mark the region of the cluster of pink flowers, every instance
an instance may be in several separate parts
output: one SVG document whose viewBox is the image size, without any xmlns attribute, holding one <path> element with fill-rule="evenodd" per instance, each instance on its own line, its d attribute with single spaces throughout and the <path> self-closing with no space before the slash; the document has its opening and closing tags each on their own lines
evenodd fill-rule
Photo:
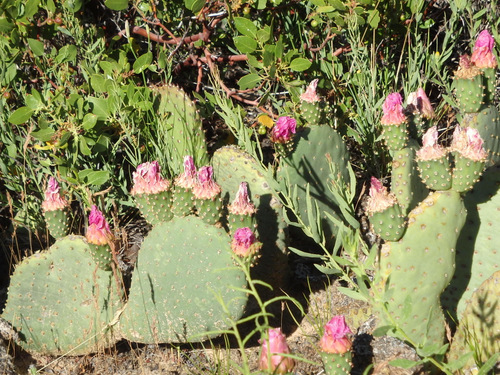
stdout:
<svg viewBox="0 0 500 375">
<path fill-rule="evenodd" d="M 422 138 L 423 147 L 417 151 L 417 156 L 419 160 L 434 160 L 439 159 L 446 155 L 447 152 L 445 148 L 438 143 L 438 131 L 436 126 L 432 126 L 434 127 L 429 128 Z"/>
<path fill-rule="evenodd" d="M 134 184 L 131 193 L 132 195 L 145 194 L 157 194 L 164 191 L 169 190 L 170 182 L 162 177 L 160 173 L 160 167 L 157 161 L 147 162 L 139 165 L 136 170 L 133 174 L 133 182 Z"/>
<path fill-rule="evenodd" d="M 290 117 L 286 116 L 281 116 L 283 117 L 279 117 L 275 125 L 272 129 L 271 134 L 271 140 L 276 143 L 280 143 L 283 144 L 288 143 L 296 132 L 296 120 Z"/>
<path fill-rule="evenodd" d="M 351 340 L 349 339 L 347 335 L 352 333 L 352 332 L 345 322 L 345 317 L 341 315 L 335 316 L 325 325 L 324 330 L 324 334 L 320 341 L 320 346 L 321 350 L 327 353 L 339 354 L 343 354 L 351 350 L 352 344 Z"/>
<path fill-rule="evenodd" d="M 60 187 L 56 179 L 52 175 L 49 179 L 47 187 L 44 194 L 44 200 L 42 203 L 42 208 L 44 212 L 46 212 L 65 209 L 68 205 L 68 202 L 60 194 Z"/>
<path fill-rule="evenodd" d="M 381 120 L 381 125 L 399 125 L 406 122 L 406 117 L 403 112 L 402 99 L 401 95 L 398 93 L 390 93 L 387 97 L 383 104 L 383 116 Z"/>
<path fill-rule="evenodd" d="M 301 94 L 300 99 L 303 101 L 310 103 L 314 103 L 320 101 L 320 97 L 318 96 L 316 92 L 319 79 L 313 79 L 315 80 L 311 81 L 305 92 Z"/>
<path fill-rule="evenodd" d="M 455 151 L 459 153 L 463 156 L 474 161 L 484 161 L 487 157 L 487 153 L 483 147 L 483 141 L 479 134 L 478 130 L 469 127 L 467 128 L 462 128 L 458 125 L 454 130 L 452 142 L 450 146 L 451 151 Z"/>
<path fill-rule="evenodd" d="M 193 187 L 193 193 L 196 198 L 203 199 L 211 199 L 218 195 L 221 191 L 220 187 L 213 179 L 213 168 L 209 166 L 204 166 L 199 169 L 197 175 L 197 181 Z"/>
<path fill-rule="evenodd" d="M 394 194 L 388 192 L 387 188 L 383 185 L 381 181 L 374 177 L 371 177 L 371 184 L 369 192 L 369 195 L 366 207 L 366 211 L 370 213 L 381 212 L 394 205 L 397 204 L 397 199 Z"/>
<path fill-rule="evenodd" d="M 112 233 L 108 224 L 102 212 L 98 209 L 96 205 L 93 205 L 90 212 L 88 226 L 86 233 L 86 237 L 88 242 L 92 244 L 99 245 L 106 245 L 113 237 Z"/>
<path fill-rule="evenodd" d="M 425 92 L 422 88 L 418 88 L 416 92 L 410 93 L 407 99 L 407 104 L 412 106 L 412 109 L 416 110 L 421 116 L 427 119 L 430 119 L 434 117 L 434 111 L 429 99 Z"/>
<path fill-rule="evenodd" d="M 493 38 L 487 30 L 483 30 L 478 36 L 477 40 L 476 40 L 470 60 L 475 66 L 482 69 L 485 68 L 497 68 L 497 63 L 495 55 L 493 53 L 494 43 L 495 43 Z"/>
<path fill-rule="evenodd" d="M 234 200 L 228 208 L 228 210 L 231 214 L 240 215 L 253 215 L 256 211 L 255 205 L 251 201 L 248 192 L 248 184 L 245 182 L 241 182 L 238 191 Z"/>
<path fill-rule="evenodd" d="M 197 173 L 193 158 L 192 156 L 185 156 L 183 161 L 184 171 L 183 173 L 179 175 L 175 181 L 176 185 L 186 189 L 192 189 L 196 183 L 197 179 Z"/>
<path fill-rule="evenodd" d="M 232 239 L 231 246 L 233 253 L 244 258 L 250 256 L 255 255 L 259 251 L 261 247 L 261 243 L 257 241 L 257 239 L 255 235 L 251 229 L 247 227 L 243 227 L 236 230 L 234 234 Z"/>
<path fill-rule="evenodd" d="M 281 355 L 282 354 L 290 354 L 290 350 L 286 341 L 286 338 L 280 328 L 268 329 L 268 340 L 264 339 L 259 341 L 261 344 L 261 354 L 259 364 L 259 370 L 268 370 L 274 374 L 285 374 L 291 372 L 295 366 L 295 362 L 293 358 Z"/>
</svg>

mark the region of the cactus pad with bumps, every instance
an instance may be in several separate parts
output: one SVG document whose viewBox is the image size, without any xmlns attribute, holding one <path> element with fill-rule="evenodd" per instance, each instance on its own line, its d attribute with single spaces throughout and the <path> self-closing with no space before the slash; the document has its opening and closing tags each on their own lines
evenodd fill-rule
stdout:
<svg viewBox="0 0 500 375">
<path fill-rule="evenodd" d="M 113 327 L 108 327 L 115 314 L 122 306 L 120 289 L 112 272 L 103 270 L 93 261 L 86 240 L 79 236 L 68 236 L 57 241 L 48 251 L 35 254 L 23 260 L 16 268 L 12 276 L 8 294 L 8 301 L 2 317 L 12 323 L 13 327 L 18 331 L 20 339 L 19 344 L 27 351 L 50 355 L 83 355 L 109 347 L 117 340 Z"/>
<path fill-rule="evenodd" d="M 242 270 L 234 265 L 229 237 L 223 229 L 204 223 L 200 218 L 193 216 L 175 217 L 170 221 L 156 225 L 143 242 L 132 277 L 129 299 L 120 320 L 120 329 L 124 337 L 132 341 L 145 343 L 201 341 L 219 335 L 213 331 L 229 328 L 228 319 L 237 320 L 243 315 L 247 301 L 245 276 Z M 229 311 L 224 310 L 223 304 Z"/>
</svg>

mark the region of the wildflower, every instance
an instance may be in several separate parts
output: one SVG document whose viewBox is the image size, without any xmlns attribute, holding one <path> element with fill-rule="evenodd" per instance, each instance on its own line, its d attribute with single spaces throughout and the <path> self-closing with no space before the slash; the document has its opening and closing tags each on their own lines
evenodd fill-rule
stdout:
<svg viewBox="0 0 500 375">
<path fill-rule="evenodd" d="M 262 245 L 260 242 L 258 242 L 255 235 L 250 228 L 246 227 L 238 229 L 235 231 L 231 245 L 232 251 L 237 255 L 242 257 L 246 257 L 254 255 L 259 251 Z"/>
<path fill-rule="evenodd" d="M 220 186 L 213 180 L 213 168 L 209 166 L 205 166 L 200 168 L 197 174 L 197 179 L 196 183 L 193 188 L 193 193 L 196 198 L 201 199 L 211 199 L 215 197 L 220 194 L 221 190 Z"/>
<path fill-rule="evenodd" d="M 487 30 L 483 30 L 478 36 L 478 37 L 473 48 L 473 52 L 471 58 L 471 62 L 475 64 L 479 68 L 497 68 L 497 63 L 495 55 L 493 53 L 494 43 L 495 43 L 493 38 Z"/>
<path fill-rule="evenodd" d="M 131 193 L 132 195 L 145 194 L 156 194 L 168 190 L 170 183 L 168 180 L 163 179 L 160 173 L 160 167 L 157 161 L 147 162 L 139 165 L 136 170 L 133 174 L 133 182 L 134 184 Z"/>
<path fill-rule="evenodd" d="M 197 176 L 196 168 L 194 164 L 193 157 L 188 155 L 184 157 L 184 161 L 183 164 L 184 168 L 184 172 L 178 176 L 175 182 L 176 185 L 184 188 L 189 189 L 195 185 Z"/>
<path fill-rule="evenodd" d="M 42 204 L 42 208 L 44 212 L 59 210 L 65 209 L 68 205 L 68 203 L 60 194 L 60 187 L 56 179 L 51 176 L 48 182 L 47 188 L 44 194 L 45 198 Z"/>
<path fill-rule="evenodd" d="M 229 213 L 237 215 L 253 215 L 256 211 L 255 205 L 251 202 L 248 193 L 248 186 L 246 182 L 241 182 L 238 191 L 234 200 L 231 205 L 229 205 L 228 209 Z"/>
<path fill-rule="evenodd" d="M 430 102 L 430 101 L 425 92 L 422 88 L 418 88 L 416 92 L 413 92 L 409 94 L 407 101 L 408 104 L 414 107 L 415 110 L 423 117 L 427 119 L 431 119 L 434 115 L 434 111 Z"/>
<path fill-rule="evenodd" d="M 487 153 L 483 147 L 483 141 L 477 129 L 469 128 L 462 128 L 458 126 L 454 129 L 453 138 L 450 148 L 453 151 L 459 152 L 462 156 L 475 161 L 483 161 L 487 158 Z"/>
<path fill-rule="evenodd" d="M 403 112 L 402 101 L 402 96 L 398 93 L 390 93 L 387 97 L 383 105 L 383 112 L 384 114 L 381 120 L 381 125 L 398 125 L 403 123 L 407 120 Z"/>
<path fill-rule="evenodd" d="M 109 226 L 104 216 L 100 210 L 98 210 L 97 206 L 93 204 L 89 217 L 89 223 L 86 234 L 86 237 L 89 243 L 97 245 L 105 245 L 111 240 L 113 236 Z"/>
<path fill-rule="evenodd" d="M 271 140 L 276 143 L 280 143 L 284 144 L 290 141 L 292 137 L 292 134 L 296 134 L 296 120 L 290 117 L 286 116 L 281 116 L 277 121 L 271 132 Z"/>
<path fill-rule="evenodd" d="M 259 370 L 268 370 L 277 374 L 285 374 L 292 371 L 295 366 L 295 362 L 292 358 L 279 355 L 282 354 L 290 354 L 289 348 L 286 342 L 286 337 L 281 332 L 280 328 L 273 329 L 269 329 L 268 333 L 269 341 L 265 339 L 258 341 L 262 344 L 259 366 Z M 270 353 L 271 358 L 267 357 Z"/>
<path fill-rule="evenodd" d="M 317 95 L 316 91 L 319 79 L 313 79 L 315 80 L 311 81 L 305 92 L 301 94 L 300 99 L 303 101 L 310 103 L 314 103 L 320 101 L 320 97 Z"/>
<path fill-rule="evenodd" d="M 420 150 L 417 151 L 417 156 L 419 160 L 435 160 L 440 158 L 446 155 L 446 151 L 445 148 L 438 144 L 438 135 L 437 126 L 432 126 L 434 127 L 429 128 L 422 138 L 423 146 Z"/>
<path fill-rule="evenodd" d="M 352 344 L 351 340 L 346 335 L 353 332 L 350 329 L 346 324 L 344 315 L 339 316 L 335 316 L 325 325 L 324 334 L 320 341 L 320 346 L 321 350 L 328 353 L 337 354 L 343 354 L 351 350 Z"/>
<path fill-rule="evenodd" d="M 386 187 L 384 187 L 381 181 L 374 177 L 371 177 L 371 186 L 369 192 L 369 196 L 366 208 L 366 211 L 370 213 L 381 212 L 394 205 L 397 203 L 397 199 L 394 194 L 388 192 Z"/>
</svg>

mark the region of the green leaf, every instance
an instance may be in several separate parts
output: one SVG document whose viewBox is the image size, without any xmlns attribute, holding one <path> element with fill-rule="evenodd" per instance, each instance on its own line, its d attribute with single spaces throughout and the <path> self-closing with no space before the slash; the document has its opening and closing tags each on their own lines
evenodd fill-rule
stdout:
<svg viewBox="0 0 500 375">
<path fill-rule="evenodd" d="M 38 8 L 40 4 L 40 1 L 38 0 L 28 0 L 25 4 L 25 11 L 24 16 L 29 19 L 33 17 L 38 11 Z"/>
<path fill-rule="evenodd" d="M 299 72 L 307 70 L 312 64 L 310 61 L 304 58 L 298 57 L 300 58 L 296 58 L 290 62 L 290 69 L 294 71 Z"/>
<path fill-rule="evenodd" d="M 321 6 L 317 8 L 317 12 L 320 13 L 329 13 L 334 11 L 336 9 L 332 6 Z"/>
<path fill-rule="evenodd" d="M 36 139 L 42 142 L 47 142 L 51 140 L 55 132 L 52 128 L 44 128 L 46 129 L 41 129 L 30 134 Z"/>
<path fill-rule="evenodd" d="M 263 44 L 264 43 L 268 41 L 271 37 L 270 29 L 269 26 L 266 26 L 265 28 L 257 30 L 257 32 L 256 37 L 259 42 Z"/>
<path fill-rule="evenodd" d="M 107 118 L 110 114 L 107 102 L 107 100 L 102 98 L 93 97 L 89 97 L 88 100 L 92 105 L 92 113 L 96 115 L 98 120 L 102 120 L 103 121 L 107 119 Z"/>
<path fill-rule="evenodd" d="M 328 0 L 328 3 L 334 7 L 335 9 L 340 10 L 342 11 L 347 9 L 346 7 L 341 0 Z"/>
<path fill-rule="evenodd" d="M 368 302 L 368 299 L 360 293 L 356 291 L 349 288 L 343 287 L 337 287 L 338 290 L 342 293 L 349 297 L 354 299 Z"/>
<path fill-rule="evenodd" d="M 236 47 L 240 52 L 245 54 L 254 52 L 256 50 L 257 46 L 257 41 L 247 36 L 238 36 L 234 38 L 234 43 Z"/>
<path fill-rule="evenodd" d="M 92 113 L 89 113 L 85 115 L 82 122 L 82 126 L 85 130 L 89 130 L 93 128 L 97 122 L 98 118 L 98 116 Z"/>
<path fill-rule="evenodd" d="M 79 138 L 79 145 L 81 153 L 86 156 L 90 156 L 92 154 L 90 149 L 87 144 L 85 137 L 81 136 Z"/>
<path fill-rule="evenodd" d="M 34 55 L 38 57 L 43 55 L 45 53 L 44 48 L 44 46 L 42 42 L 38 40 L 31 38 L 27 38 L 28 44 L 30 48 Z"/>
<path fill-rule="evenodd" d="M 390 365 L 392 366 L 399 367 L 405 369 L 409 369 L 421 363 L 419 362 L 406 359 L 402 358 L 398 358 L 389 362 Z"/>
<path fill-rule="evenodd" d="M 0 32 L 3 33 L 7 33 L 11 31 L 13 29 L 15 25 L 4 17 L 0 17 Z"/>
<path fill-rule="evenodd" d="M 367 11 L 368 15 L 367 20 L 370 26 L 371 27 L 375 29 L 376 28 L 377 28 L 381 18 L 380 17 L 379 11 L 376 9 L 372 10 Z"/>
<path fill-rule="evenodd" d="M 67 0 L 63 2 L 62 1 L 64 8 L 65 8 L 74 13 L 80 10 L 82 6 L 83 2 L 83 0 Z"/>
<path fill-rule="evenodd" d="M 110 9 L 118 11 L 127 9 L 128 5 L 128 0 L 105 0 L 105 5 Z"/>
<path fill-rule="evenodd" d="M 234 19 L 234 23 L 236 28 L 242 35 L 250 37 L 254 39 L 256 39 L 257 35 L 257 26 L 250 20 L 246 18 L 242 17 L 235 17 Z"/>
<path fill-rule="evenodd" d="M 90 79 L 90 82 L 91 86 L 96 92 L 101 93 L 106 91 L 105 88 L 105 79 L 103 75 L 99 74 L 93 74 Z"/>
<path fill-rule="evenodd" d="M 500 353 L 496 353 L 490 357 L 481 367 L 477 375 L 487 375 L 491 369 L 495 366 L 500 358 Z"/>
<path fill-rule="evenodd" d="M 250 88 L 254 88 L 260 83 L 261 79 L 259 75 L 255 73 L 251 73 L 244 76 L 239 79 L 238 84 L 241 90 L 245 90 Z"/>
<path fill-rule="evenodd" d="M 77 50 L 76 46 L 68 44 L 64 46 L 60 49 L 56 58 L 55 61 L 60 64 L 66 62 L 74 62 L 76 58 L 77 52 Z"/>
<path fill-rule="evenodd" d="M 197 13 L 202 9 L 205 4 L 205 0 L 184 0 L 185 7 L 190 10 L 194 13 L 196 14 Z"/>
<path fill-rule="evenodd" d="M 80 171 L 78 174 L 79 179 L 83 181 L 86 185 L 90 185 L 99 186 L 105 183 L 109 180 L 109 172 L 107 171 L 95 171 L 91 169 L 87 169 Z"/>
<path fill-rule="evenodd" d="M 28 107 L 24 106 L 15 110 L 9 117 L 9 122 L 10 122 L 15 125 L 19 125 L 24 123 L 28 121 L 31 117 L 33 115 L 34 111 Z"/>
<path fill-rule="evenodd" d="M 133 65 L 133 69 L 136 74 L 138 74 L 142 72 L 146 69 L 148 68 L 152 61 L 153 57 L 152 52 L 148 52 L 138 57 L 136 61 L 135 61 Z"/>
</svg>

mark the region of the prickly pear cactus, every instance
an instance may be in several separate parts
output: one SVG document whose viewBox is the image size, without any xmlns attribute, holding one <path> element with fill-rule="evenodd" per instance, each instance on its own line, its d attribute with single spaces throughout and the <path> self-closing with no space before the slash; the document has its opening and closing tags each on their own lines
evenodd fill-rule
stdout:
<svg viewBox="0 0 500 375">
<path fill-rule="evenodd" d="M 165 144 L 169 144 L 173 147 L 169 165 L 176 175 L 180 173 L 182 168 L 184 156 L 189 155 L 193 156 L 195 165 L 200 166 L 208 164 L 208 157 L 202 123 L 198 112 L 195 105 L 182 89 L 171 85 L 166 85 L 156 89 L 160 95 L 160 99 L 157 112 L 160 117 L 160 123 L 163 127 L 163 133 L 165 137 Z"/>
<path fill-rule="evenodd" d="M 215 177 L 221 187 L 224 200 L 231 202 L 235 197 L 241 182 L 247 182 L 250 198 L 257 210 L 255 217 L 259 239 L 263 244 L 261 251 L 262 256 L 258 263 L 252 270 L 252 276 L 265 281 L 278 288 L 286 283 L 288 272 L 287 243 L 287 226 L 283 217 L 281 204 L 273 194 L 271 188 L 264 175 L 259 171 L 258 162 L 247 153 L 233 146 L 219 148 L 214 154 L 212 160 Z"/>
<path fill-rule="evenodd" d="M 122 306 L 122 292 L 112 271 L 104 271 L 95 263 L 90 253 L 89 246 L 84 238 L 79 236 L 68 236 L 57 241 L 48 251 L 35 254 L 23 260 L 15 269 L 8 292 L 8 300 L 2 317 L 11 323 L 19 334 L 20 339 L 19 343 L 26 351 L 50 355 L 82 355 L 104 349 L 114 344 L 117 339 L 115 327 L 111 325 L 115 315 Z"/>
<path fill-rule="evenodd" d="M 299 207 L 301 218 L 307 225 L 309 221 L 306 202 L 306 189 L 308 183 L 310 188 L 310 196 L 317 202 L 321 216 L 322 226 L 328 246 L 332 244 L 337 229 L 326 216 L 325 212 L 337 216 L 338 208 L 333 195 L 327 186 L 331 183 L 329 162 L 333 162 L 337 171 L 345 181 L 350 181 L 348 172 L 349 154 L 342 138 L 332 127 L 324 126 L 311 126 L 298 133 L 294 140 L 293 151 L 286 157 L 282 158 L 277 174 L 278 181 L 284 183 L 289 182 L 292 187 L 297 186 Z"/>
<path fill-rule="evenodd" d="M 500 300 L 500 270 L 498 270 L 482 283 L 467 302 L 458 328 L 452 342 L 448 356 L 448 361 L 457 361 L 469 353 L 474 353 L 462 369 L 462 371 L 471 369 L 477 365 L 479 366 L 488 360 L 492 355 L 500 353 L 500 310 L 498 303 Z"/>
<path fill-rule="evenodd" d="M 246 281 L 243 271 L 234 265 L 229 237 L 224 229 L 204 223 L 200 218 L 193 216 L 175 217 L 170 221 L 156 225 L 144 240 L 133 273 L 128 302 L 120 320 L 120 329 L 124 337 L 131 341 L 144 343 L 191 342 L 201 341 L 219 335 L 213 331 L 228 329 L 228 319 L 237 320 L 244 314 L 247 298 L 245 291 Z"/>
<path fill-rule="evenodd" d="M 459 193 L 453 191 L 433 192 L 409 213 L 407 230 L 403 238 L 397 242 L 386 242 L 381 249 L 379 271 L 374 282 L 374 294 L 382 326 L 395 324 L 403 330 L 418 347 L 427 344 L 443 344 L 445 322 L 439 300 L 440 295 L 451 279 L 455 269 L 455 253 L 458 236 L 465 222 L 465 208 Z"/>
<path fill-rule="evenodd" d="M 441 298 L 443 305 L 449 312 L 455 321 L 460 318 L 471 295 L 485 279 L 500 269 L 500 245 L 498 239 L 498 224 L 500 220 L 500 166 L 490 168 L 485 171 L 482 178 L 464 198 L 464 202 L 467 210 L 466 224 L 460 234 L 457 246 L 456 265 L 457 271 Z"/>
</svg>

